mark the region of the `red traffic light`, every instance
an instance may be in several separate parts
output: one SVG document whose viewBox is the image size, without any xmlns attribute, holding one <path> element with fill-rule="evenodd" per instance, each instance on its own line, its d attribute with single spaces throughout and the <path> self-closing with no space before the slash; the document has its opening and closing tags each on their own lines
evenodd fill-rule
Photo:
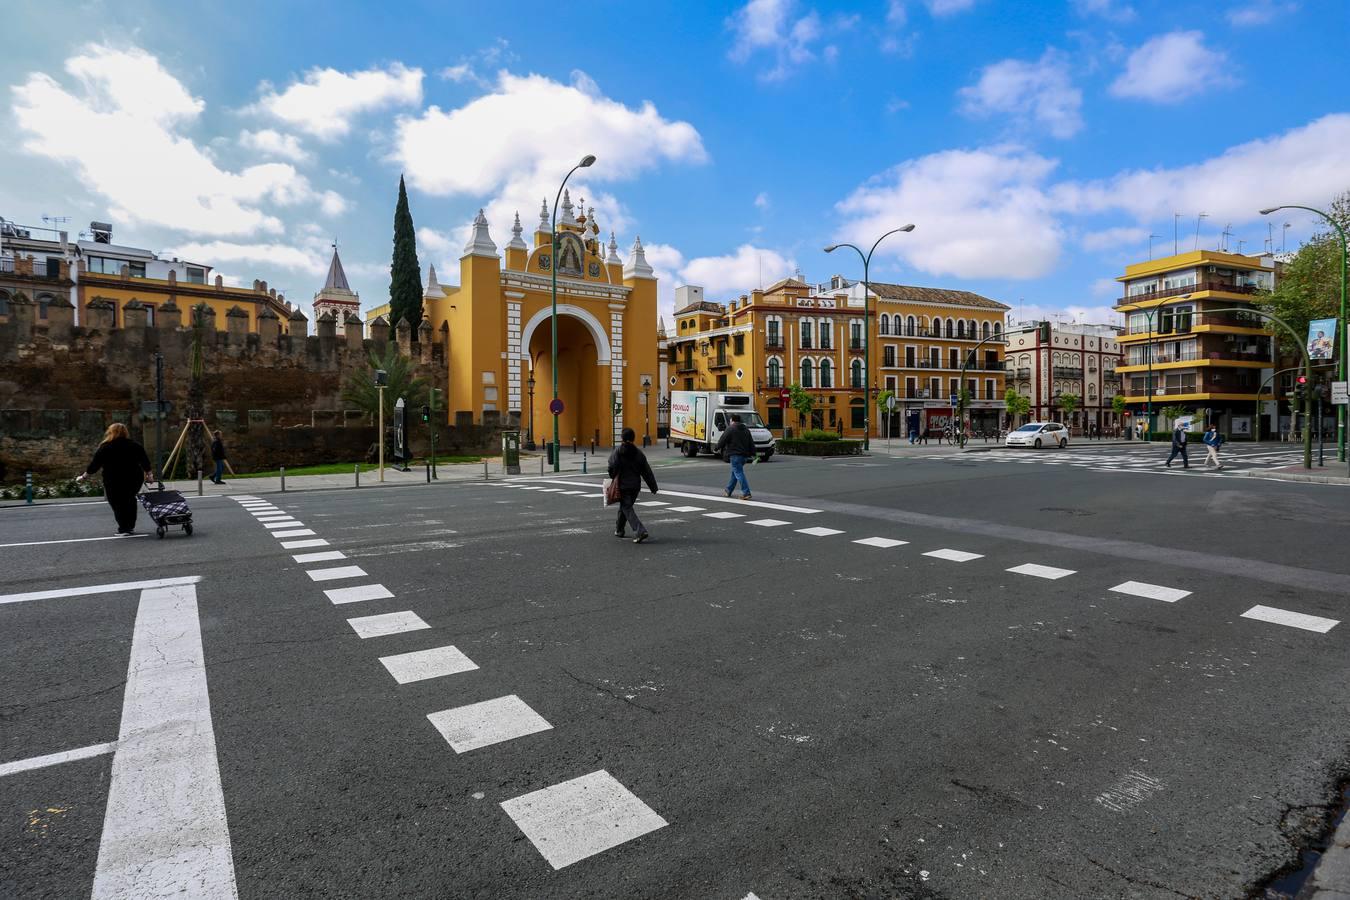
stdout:
<svg viewBox="0 0 1350 900">
<path fill-rule="evenodd" d="M 1297 378 L 1297 383 L 1304 386 L 1307 382 L 1307 377 L 1304 375 L 1299 375 Z"/>
</svg>

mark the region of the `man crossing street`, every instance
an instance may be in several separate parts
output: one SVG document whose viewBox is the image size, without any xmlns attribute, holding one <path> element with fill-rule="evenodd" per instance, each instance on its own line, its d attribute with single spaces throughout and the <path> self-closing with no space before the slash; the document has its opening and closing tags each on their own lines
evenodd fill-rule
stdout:
<svg viewBox="0 0 1350 900">
<path fill-rule="evenodd" d="M 730 416 L 730 426 L 720 437 L 715 447 L 715 451 L 720 454 L 724 451 L 731 464 L 731 478 L 725 489 L 726 496 L 730 497 L 739 482 L 743 500 L 751 499 L 751 491 L 744 472 L 745 462 L 754 457 L 755 449 L 753 437 L 737 413 Z"/>
</svg>

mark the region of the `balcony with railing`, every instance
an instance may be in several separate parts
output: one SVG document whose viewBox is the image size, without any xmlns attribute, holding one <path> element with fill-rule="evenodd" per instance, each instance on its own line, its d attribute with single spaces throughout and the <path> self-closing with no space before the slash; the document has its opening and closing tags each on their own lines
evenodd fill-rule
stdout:
<svg viewBox="0 0 1350 900">
<path fill-rule="evenodd" d="M 1023 367 L 1015 370 L 1013 377 L 1020 380 L 1029 380 L 1032 375 L 1032 370 L 1028 367 Z"/>
<path fill-rule="evenodd" d="M 682 373 L 689 373 L 697 371 L 697 365 L 693 359 L 686 358 L 679 361 L 677 365 L 677 372 Z"/>
<path fill-rule="evenodd" d="M 799 345 L 800 349 L 811 350 L 813 346 L 812 338 L 808 336 L 801 336 Z"/>
<path fill-rule="evenodd" d="M 944 329 L 917 327 L 911 328 L 895 328 L 885 331 L 879 331 L 879 336 L 895 338 L 904 337 L 921 337 L 945 340 L 964 340 L 979 341 L 985 336 L 982 330 L 949 333 Z M 991 332 L 989 343 L 1006 343 L 1006 340 L 1001 333 L 994 337 Z"/>
<path fill-rule="evenodd" d="M 765 338 L 765 349 L 780 351 L 785 349 L 785 345 L 781 335 L 772 333 Z"/>
<path fill-rule="evenodd" d="M 1211 291 L 1245 295 L 1255 294 L 1259 289 L 1256 285 L 1235 283 L 1213 280 L 1122 297 L 1116 305 L 1121 306 L 1131 305 L 1206 291 Z"/>
<path fill-rule="evenodd" d="M 850 353 L 862 353 L 864 350 L 864 346 L 861 339 L 850 339 L 848 347 Z"/>
<path fill-rule="evenodd" d="M 720 354 L 713 357 L 709 364 L 709 369 L 719 369 L 730 368 L 733 363 L 725 354 Z"/>
<path fill-rule="evenodd" d="M 1053 377 L 1059 379 L 1078 380 L 1082 380 L 1084 373 L 1084 369 L 1080 367 L 1074 367 L 1054 366 L 1052 369 Z"/>
</svg>

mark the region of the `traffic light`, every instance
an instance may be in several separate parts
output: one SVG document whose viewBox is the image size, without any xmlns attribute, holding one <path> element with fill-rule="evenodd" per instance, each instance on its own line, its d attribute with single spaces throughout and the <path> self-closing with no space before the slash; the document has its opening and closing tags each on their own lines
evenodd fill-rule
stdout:
<svg viewBox="0 0 1350 900">
<path fill-rule="evenodd" d="M 1294 394 L 1296 399 L 1301 402 L 1304 398 L 1307 390 L 1307 377 L 1304 375 L 1297 376 L 1294 388 Z"/>
<path fill-rule="evenodd" d="M 423 405 L 421 408 L 422 423 L 426 423 L 430 421 L 430 405 Z"/>
</svg>

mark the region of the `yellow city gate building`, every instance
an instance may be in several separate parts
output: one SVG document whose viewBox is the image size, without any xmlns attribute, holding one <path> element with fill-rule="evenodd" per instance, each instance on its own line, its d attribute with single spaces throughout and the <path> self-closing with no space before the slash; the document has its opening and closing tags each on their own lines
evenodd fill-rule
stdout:
<svg viewBox="0 0 1350 900">
<path fill-rule="evenodd" d="M 565 192 L 558 221 L 559 246 L 554 260 L 549 212 L 545 201 L 531 246 L 524 241 L 518 213 L 504 255 L 499 253 L 480 209 L 460 262 L 460 285 L 440 286 L 432 268 L 424 293 L 424 313 L 433 328 L 446 333 L 450 419 L 468 413 L 476 423 L 497 414 L 504 422 L 519 415 L 521 430 L 544 442 L 552 439 L 552 376 L 551 285 L 556 265 L 558 329 L 558 393 L 565 409 L 559 418 L 559 438 L 565 444 L 616 443 L 625 424 L 642 432 L 644 417 L 654 421 L 659 396 L 657 342 L 657 281 L 637 237 L 626 262 L 620 259 L 614 234 L 603 244 L 593 209 L 577 211 Z"/>
</svg>

